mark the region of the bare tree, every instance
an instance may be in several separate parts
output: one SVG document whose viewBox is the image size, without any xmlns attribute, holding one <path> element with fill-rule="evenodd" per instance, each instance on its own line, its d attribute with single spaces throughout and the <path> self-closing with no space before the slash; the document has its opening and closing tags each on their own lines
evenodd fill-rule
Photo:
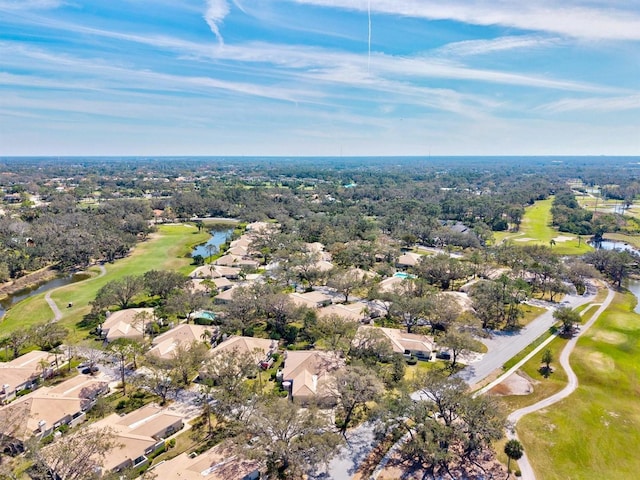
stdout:
<svg viewBox="0 0 640 480">
<path fill-rule="evenodd" d="M 39 470 L 61 480 L 87 480 L 100 478 L 99 468 L 103 465 L 107 452 L 118 446 L 115 435 L 110 428 L 85 428 L 59 439 L 52 444 L 43 448 L 36 448 L 32 453 L 36 465 Z"/>
</svg>

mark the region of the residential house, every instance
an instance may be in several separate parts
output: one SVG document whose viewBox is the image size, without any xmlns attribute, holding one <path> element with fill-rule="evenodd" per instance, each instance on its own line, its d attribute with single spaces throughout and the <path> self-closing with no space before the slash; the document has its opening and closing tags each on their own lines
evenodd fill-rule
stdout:
<svg viewBox="0 0 640 480">
<path fill-rule="evenodd" d="M 351 320 L 355 322 L 361 322 L 369 320 L 371 312 L 370 311 L 370 307 L 365 303 L 360 301 L 348 304 L 334 304 L 318 309 L 317 313 L 319 317 L 324 317 L 334 315 Z"/>
<path fill-rule="evenodd" d="M 146 314 L 149 319 L 153 318 L 154 313 L 153 308 L 130 308 L 110 313 L 104 322 L 101 327 L 101 335 L 109 343 L 121 338 L 134 339 L 138 340 L 143 338 L 143 329 L 147 327 L 142 324 L 141 315 Z"/>
<path fill-rule="evenodd" d="M 409 333 L 401 329 L 397 329 L 368 326 L 361 326 L 358 332 L 362 332 L 366 329 L 374 328 L 382 332 L 390 341 L 394 352 L 409 355 L 413 355 L 421 360 L 430 360 L 435 344 L 432 338 L 425 335 Z"/>
<path fill-rule="evenodd" d="M 51 434 L 57 428 L 63 425 L 75 426 L 87 419 L 84 413 L 94 405 L 97 397 L 108 392 L 108 383 L 88 376 L 79 375 L 52 387 L 43 387 L 18 399 L 0 409 L 0 433 L 12 437 L 12 452 L 19 452 L 21 448 L 20 443 L 33 436 L 44 437 Z M 20 418 L 20 429 L 9 432 L 2 432 L 3 425 L 12 425 L 8 418 Z"/>
<path fill-rule="evenodd" d="M 17 392 L 28 388 L 32 388 L 34 384 L 39 378 L 48 376 L 53 373 L 56 368 L 56 356 L 50 353 L 34 350 L 8 362 L 0 362 L 0 403 L 5 403 L 16 397 Z"/>
<path fill-rule="evenodd" d="M 260 478 L 259 463 L 255 460 L 248 460 L 241 457 L 227 445 L 220 444 L 198 455 L 183 453 L 173 459 L 163 462 L 152 468 L 153 473 L 160 479 L 191 480 L 256 480 Z"/>
<path fill-rule="evenodd" d="M 276 340 L 242 336 L 231 336 L 209 351 L 211 356 L 219 355 L 223 352 L 235 352 L 240 355 L 244 356 L 249 355 L 253 356 L 256 362 L 259 363 L 268 358 L 277 351 L 278 343 Z"/>
<path fill-rule="evenodd" d="M 334 406 L 336 401 L 335 394 L 335 372 L 346 364 L 337 352 L 319 351 L 313 351 L 287 351 L 281 376 L 283 387 L 288 388 L 292 400 L 304 404 L 315 402 L 319 405 L 326 406 Z"/>
<path fill-rule="evenodd" d="M 214 298 L 214 303 L 219 304 L 225 304 L 230 302 L 233 300 L 235 289 L 236 291 L 237 286 L 235 286 L 231 288 L 223 291 L 217 294 Z"/>
<path fill-rule="evenodd" d="M 164 447 L 166 439 L 182 429 L 184 425 L 183 416 L 152 404 L 150 404 L 123 416 L 115 413 L 87 427 L 95 429 L 109 427 L 114 433 L 116 446 L 104 455 L 103 462 L 103 472 L 118 471 L 130 467 L 137 468 L 148 463 L 148 456 Z"/>
<path fill-rule="evenodd" d="M 332 298 L 329 296 L 319 291 L 309 291 L 311 292 L 299 293 L 293 293 L 289 294 L 289 298 L 298 306 L 305 306 L 309 308 L 318 308 L 325 307 L 332 304 Z"/>
<path fill-rule="evenodd" d="M 152 342 L 152 347 L 147 354 L 154 355 L 163 359 L 170 359 L 174 358 L 176 349 L 180 346 L 186 346 L 196 342 L 206 342 L 208 345 L 217 328 L 191 324 L 181 324 L 154 338 Z"/>
<path fill-rule="evenodd" d="M 398 276 L 394 275 L 383 280 L 378 283 L 378 290 L 381 292 L 391 292 L 405 280 L 405 278 Z"/>
<path fill-rule="evenodd" d="M 400 269 L 405 269 L 411 267 L 415 267 L 419 262 L 422 257 L 422 255 L 412 252 L 406 252 L 397 259 L 396 263 L 396 267 Z"/>
</svg>

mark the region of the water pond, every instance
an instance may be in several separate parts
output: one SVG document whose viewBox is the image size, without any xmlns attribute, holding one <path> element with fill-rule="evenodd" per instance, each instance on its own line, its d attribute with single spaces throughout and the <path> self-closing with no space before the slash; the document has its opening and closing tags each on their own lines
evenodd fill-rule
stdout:
<svg viewBox="0 0 640 480">
<path fill-rule="evenodd" d="M 230 239 L 233 232 L 233 228 L 230 228 L 226 227 L 215 228 L 211 230 L 210 229 L 211 237 L 206 243 L 196 246 L 191 253 L 192 257 L 199 255 L 205 258 L 217 253 L 221 245 L 222 245 L 229 239 Z"/>
<path fill-rule="evenodd" d="M 2 318 L 9 307 L 25 299 L 53 289 L 81 281 L 91 277 L 91 275 L 84 273 L 78 273 L 59 277 L 58 277 L 29 289 L 25 289 L 7 297 L 0 301 L 0 318 Z"/>
</svg>

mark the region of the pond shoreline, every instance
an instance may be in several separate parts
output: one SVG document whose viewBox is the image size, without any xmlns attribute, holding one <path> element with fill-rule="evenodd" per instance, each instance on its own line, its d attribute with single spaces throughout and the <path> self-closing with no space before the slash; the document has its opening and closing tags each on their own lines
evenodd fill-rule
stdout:
<svg viewBox="0 0 640 480">
<path fill-rule="evenodd" d="M 0 301 L 5 300 L 11 296 L 23 291 L 36 288 L 42 284 L 52 280 L 60 276 L 60 272 L 49 266 L 23 276 L 12 281 L 0 284 Z"/>
</svg>

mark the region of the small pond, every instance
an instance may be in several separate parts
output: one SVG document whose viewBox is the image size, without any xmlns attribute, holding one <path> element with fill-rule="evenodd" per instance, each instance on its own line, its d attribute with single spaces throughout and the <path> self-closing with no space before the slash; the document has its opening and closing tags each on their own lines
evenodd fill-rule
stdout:
<svg viewBox="0 0 640 480">
<path fill-rule="evenodd" d="M 607 250 L 625 250 L 640 255 L 640 251 L 631 245 L 624 242 L 604 239 L 600 244 L 599 248 Z M 625 287 L 639 300 L 634 310 L 636 313 L 640 313 L 640 279 L 628 278 L 625 282 Z"/>
<path fill-rule="evenodd" d="M 210 232 L 212 236 L 206 243 L 199 245 L 190 253 L 192 257 L 199 255 L 206 259 L 211 254 L 216 254 L 220 246 L 224 244 L 232 235 L 233 229 L 226 226 L 212 229 Z"/>
<path fill-rule="evenodd" d="M 640 255 L 640 251 L 629 244 L 621 241 L 617 241 L 604 239 L 600 243 L 597 248 L 605 250 L 624 250 L 635 253 Z M 596 245 L 592 242 L 589 243 L 595 247 Z"/>
<path fill-rule="evenodd" d="M 25 289 L 7 297 L 0 301 L 0 318 L 2 318 L 9 307 L 25 299 L 53 289 L 90 278 L 91 275 L 86 273 L 78 273 L 59 277 L 58 277 L 30 289 Z"/>
</svg>

